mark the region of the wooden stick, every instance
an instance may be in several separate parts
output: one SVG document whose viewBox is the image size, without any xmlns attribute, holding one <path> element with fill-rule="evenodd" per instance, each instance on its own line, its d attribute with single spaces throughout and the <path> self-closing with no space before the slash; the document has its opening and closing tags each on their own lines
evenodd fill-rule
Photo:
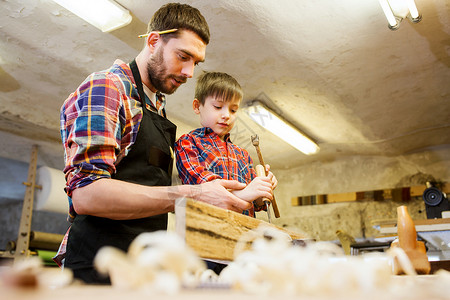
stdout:
<svg viewBox="0 0 450 300">
<path fill-rule="evenodd" d="M 252 143 L 255 147 L 260 163 L 263 167 L 265 176 L 269 175 L 268 174 L 268 171 L 266 170 L 266 166 L 263 159 L 260 149 L 259 144 L 259 139 L 258 135 L 254 135 L 252 136 L 251 137 Z M 274 212 L 275 217 L 278 218 L 280 217 L 280 214 L 275 197 L 275 195 L 273 195 L 273 200 L 271 201 Z"/>
</svg>

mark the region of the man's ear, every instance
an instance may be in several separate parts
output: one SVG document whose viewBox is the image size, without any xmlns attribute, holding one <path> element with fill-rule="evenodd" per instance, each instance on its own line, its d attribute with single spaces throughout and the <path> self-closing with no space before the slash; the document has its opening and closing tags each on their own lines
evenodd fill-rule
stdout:
<svg viewBox="0 0 450 300">
<path fill-rule="evenodd" d="M 154 51 L 158 42 L 161 38 L 159 33 L 153 31 L 152 33 L 151 31 L 147 38 L 146 42 L 148 47 L 150 48 L 152 52 Z"/>
<path fill-rule="evenodd" d="M 201 104 L 200 105 L 200 101 L 196 98 L 193 101 L 193 109 L 196 114 L 199 114 L 200 112 L 199 108 Z"/>
</svg>

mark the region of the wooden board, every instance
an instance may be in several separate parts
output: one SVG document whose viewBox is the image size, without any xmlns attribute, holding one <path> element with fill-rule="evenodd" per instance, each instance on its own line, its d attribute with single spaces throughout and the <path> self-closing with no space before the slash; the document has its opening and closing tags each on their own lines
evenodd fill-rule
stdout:
<svg viewBox="0 0 450 300">
<path fill-rule="evenodd" d="M 185 237 L 186 242 L 200 257 L 210 259 L 231 261 L 234 257 L 234 251 L 237 243 L 243 234 L 262 225 L 278 229 L 290 235 L 292 239 L 302 239 L 307 237 L 296 233 L 291 232 L 264 221 L 231 211 L 219 208 L 202 202 L 191 200 L 187 200 L 184 204 L 177 203 L 175 212 L 176 216 L 176 231 L 180 234 Z"/>
<path fill-rule="evenodd" d="M 356 201 L 357 199 L 357 193 L 355 192 L 349 192 L 345 193 L 341 193 L 329 194 L 327 196 L 327 202 L 330 203 L 344 202 L 351 201 Z"/>
<path fill-rule="evenodd" d="M 379 190 L 350 192 L 326 194 L 327 195 L 314 195 L 293 197 L 291 200 L 291 205 L 296 206 L 311 205 L 329 203 L 349 202 L 356 201 L 374 201 L 392 200 L 398 202 L 406 202 L 411 200 L 411 197 L 421 197 L 427 188 L 426 184 L 421 186 L 403 187 L 399 188 Z M 450 183 L 444 183 L 438 187 L 443 193 L 450 193 Z"/>
<path fill-rule="evenodd" d="M 440 231 L 446 230 L 450 230 L 450 218 L 441 218 L 439 219 L 432 219 L 414 220 L 415 227 L 417 232 Z M 396 221 L 395 223 L 385 224 L 380 225 L 380 233 L 385 234 L 392 234 L 397 233 Z"/>
</svg>

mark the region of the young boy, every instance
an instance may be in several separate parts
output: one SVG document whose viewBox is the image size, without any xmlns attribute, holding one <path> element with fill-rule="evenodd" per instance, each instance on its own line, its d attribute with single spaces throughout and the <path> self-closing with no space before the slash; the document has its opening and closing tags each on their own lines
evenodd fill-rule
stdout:
<svg viewBox="0 0 450 300">
<path fill-rule="evenodd" d="M 271 171 L 267 177 L 257 177 L 252 160 L 247 151 L 235 145 L 231 142 L 229 133 L 234 126 L 238 109 L 243 96 L 242 88 L 234 78 L 226 73 L 216 72 L 206 72 L 200 76 L 197 82 L 193 104 L 194 112 L 199 115 L 202 127 L 180 137 L 175 146 L 177 169 L 183 184 L 197 184 L 218 179 L 233 179 L 248 185 L 243 189 L 231 191 L 238 197 L 249 202 L 253 202 L 261 197 L 272 199 L 272 190 L 277 186 L 277 180 Z M 259 211 L 266 207 L 258 207 L 254 204 L 250 209 L 243 212 L 244 214 L 255 217 L 255 211 Z"/>
</svg>

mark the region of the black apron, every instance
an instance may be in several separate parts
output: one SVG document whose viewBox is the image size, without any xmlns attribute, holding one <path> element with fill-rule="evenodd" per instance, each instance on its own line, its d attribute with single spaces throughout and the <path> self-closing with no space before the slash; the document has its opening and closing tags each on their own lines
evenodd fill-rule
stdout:
<svg viewBox="0 0 450 300">
<path fill-rule="evenodd" d="M 115 220 L 87 215 L 77 215 L 70 229 L 67 246 L 67 251 L 64 266 L 71 269 L 74 273 L 74 277 L 89 283 L 110 283 L 109 279 L 97 273 L 93 265 L 93 259 L 100 248 L 107 245 L 116 247 L 126 252 L 130 244 L 136 236 L 143 232 L 149 232 L 167 229 L 167 213 L 155 216 L 130 220 Z M 111 176 L 115 179 L 150 186 L 171 186 L 171 177 L 173 162 L 173 147 L 175 140 L 176 126 L 165 118 L 145 108 L 145 95 L 137 66 L 134 60 L 130 64 L 140 97 L 143 114 L 136 140 L 129 152 L 119 163 L 116 167 L 116 173 Z"/>
</svg>

